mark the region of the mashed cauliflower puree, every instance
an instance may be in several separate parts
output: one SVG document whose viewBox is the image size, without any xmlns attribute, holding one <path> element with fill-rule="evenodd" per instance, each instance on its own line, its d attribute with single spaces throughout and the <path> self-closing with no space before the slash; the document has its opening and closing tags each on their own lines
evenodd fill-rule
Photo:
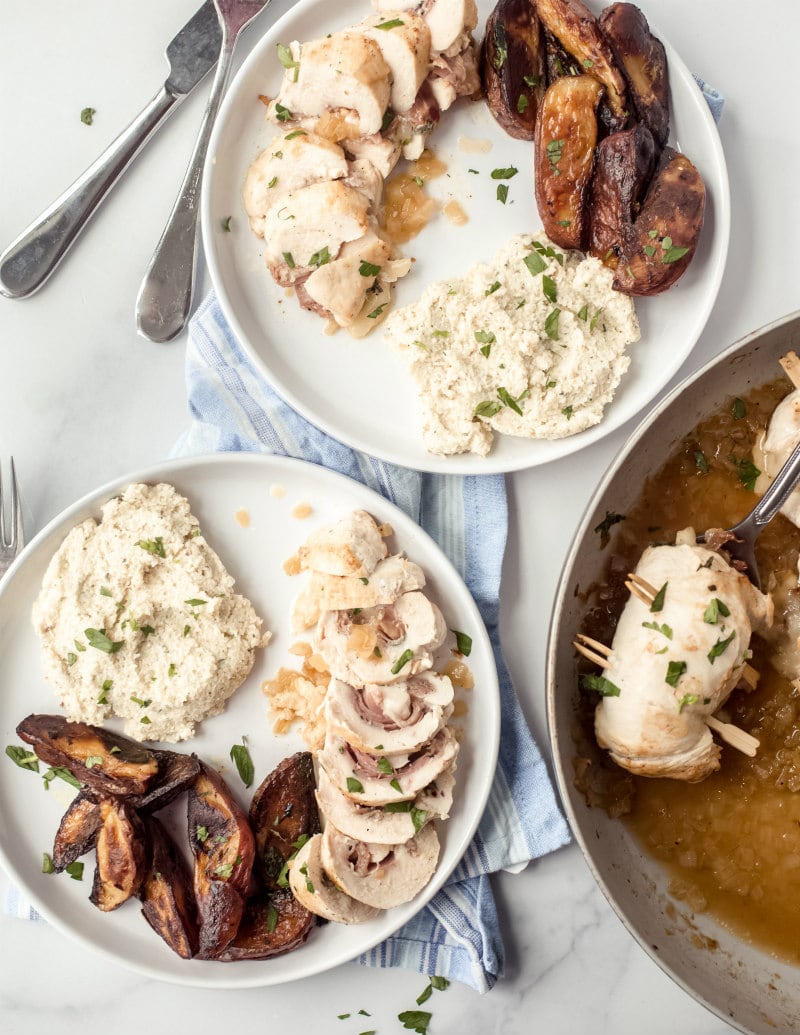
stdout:
<svg viewBox="0 0 800 1035">
<path fill-rule="evenodd" d="M 176 742 L 193 736 L 197 722 L 222 712 L 226 702 L 251 671 L 255 650 L 270 639 L 249 601 L 233 591 L 234 581 L 203 537 L 187 500 L 168 484 L 133 484 L 103 507 L 101 522 L 89 518 L 70 532 L 50 562 L 31 617 L 41 641 L 45 678 L 55 687 L 68 718 L 99 724 L 112 715 L 124 719 L 126 733 L 135 739 Z"/>
<path fill-rule="evenodd" d="M 444 455 L 471 452 L 485 456 L 491 448 L 494 431 L 521 437 L 556 439 L 573 435 L 598 423 L 630 363 L 625 348 L 641 336 L 631 298 L 612 290 L 613 273 L 597 259 L 557 248 L 542 234 L 516 236 L 487 264 L 477 264 L 462 277 L 428 286 L 419 301 L 390 313 L 384 325 L 384 340 L 406 352 L 418 389 L 425 446 L 430 453 Z"/>
</svg>

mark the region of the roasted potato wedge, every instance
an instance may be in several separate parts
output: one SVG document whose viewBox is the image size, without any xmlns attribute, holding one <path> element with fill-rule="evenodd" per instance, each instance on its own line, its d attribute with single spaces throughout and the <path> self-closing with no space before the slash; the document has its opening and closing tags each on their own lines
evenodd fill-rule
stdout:
<svg viewBox="0 0 800 1035">
<path fill-rule="evenodd" d="M 200 771 L 200 762 L 194 754 L 188 755 L 173 751 L 158 749 L 151 749 L 156 758 L 158 769 L 157 776 L 145 794 L 131 799 L 131 803 L 141 814 L 150 814 L 168 805 L 191 786 Z"/>
<path fill-rule="evenodd" d="M 602 11 L 599 20 L 600 28 L 609 41 L 618 64 L 623 71 L 637 118 L 648 127 L 659 149 L 666 145 L 669 133 L 669 78 L 666 54 L 662 43 L 651 33 L 647 20 L 639 8 L 629 3 L 614 3 Z"/>
<path fill-rule="evenodd" d="M 172 950 L 185 959 L 191 958 L 198 952 L 199 942 L 196 905 L 192 888 L 192 878 L 185 861 L 171 837 L 156 817 L 146 817 L 145 824 L 150 849 L 149 864 L 139 894 L 142 905 L 142 915 Z"/>
<path fill-rule="evenodd" d="M 584 75 L 575 77 L 568 76 L 559 79 L 548 87 L 540 110 L 535 137 L 535 195 L 544 230 L 552 242 L 564 248 L 584 249 L 588 231 L 587 204 L 598 134 L 596 113 L 603 91 L 602 85 L 594 77 Z"/>
<path fill-rule="evenodd" d="M 114 910 L 138 892 L 144 878 L 147 858 L 146 844 L 143 824 L 137 814 L 124 799 L 103 800 L 100 805 L 102 824 L 97 835 L 96 850 L 97 861 L 90 901 L 103 911 Z"/>
<path fill-rule="evenodd" d="M 100 800 L 93 797 L 85 787 L 75 797 L 62 818 L 54 839 L 52 858 L 55 871 L 60 872 L 83 855 L 95 848 L 98 834 L 103 822 Z"/>
<path fill-rule="evenodd" d="M 268 890 L 279 890 L 283 886 L 278 882 L 285 865 L 305 840 L 321 830 L 315 792 L 315 781 L 311 753 L 299 752 L 282 761 L 264 780 L 254 794 L 249 811 L 249 817 L 256 843 L 256 867 Z"/>
<path fill-rule="evenodd" d="M 17 726 L 17 732 L 23 741 L 31 745 L 38 757 L 52 766 L 60 766 L 69 770 L 80 782 L 106 796 L 115 795 L 122 796 L 143 794 L 154 780 L 158 772 L 158 763 L 154 753 L 133 740 L 87 723 L 70 721 L 60 715 L 32 714 Z"/>
<path fill-rule="evenodd" d="M 246 815 L 219 774 L 201 761 L 199 772 L 188 792 L 188 817 L 189 841 L 194 857 L 194 888 L 200 921 L 198 957 L 215 958 L 236 935 L 249 892 L 255 854 L 255 841 Z"/>
<path fill-rule="evenodd" d="M 703 225 L 705 201 L 705 187 L 700 173 L 686 156 L 668 147 L 663 152 L 658 169 L 649 187 L 630 239 L 620 256 L 613 287 L 620 291 L 632 295 L 655 295 L 668 289 L 682 276 L 694 255 Z"/>
<path fill-rule="evenodd" d="M 541 24 L 529 0 L 499 0 L 487 21 L 481 56 L 481 76 L 489 110 L 496 120 L 509 135 L 518 139 L 533 140 L 538 109 L 546 87 L 545 45 Z"/>
<path fill-rule="evenodd" d="M 588 202 L 589 228 L 588 251 L 611 269 L 617 269 L 620 256 L 633 232 L 633 227 L 656 165 L 656 145 L 648 128 L 641 122 L 630 129 L 621 131 L 605 138 L 598 144 Z"/>
<path fill-rule="evenodd" d="M 607 108 L 607 129 L 612 132 L 626 127 L 630 117 L 630 111 L 626 81 L 618 66 L 610 44 L 602 32 L 595 16 L 580 0 L 531 0 L 536 12 L 544 27 L 575 60 L 579 70 L 597 79 L 605 87 L 605 104 Z"/>
<path fill-rule="evenodd" d="M 289 889 L 277 889 L 248 900 L 237 935 L 216 958 L 226 963 L 245 959 L 260 960 L 287 953 L 305 942 L 317 919 L 302 905 L 294 897 Z"/>
</svg>

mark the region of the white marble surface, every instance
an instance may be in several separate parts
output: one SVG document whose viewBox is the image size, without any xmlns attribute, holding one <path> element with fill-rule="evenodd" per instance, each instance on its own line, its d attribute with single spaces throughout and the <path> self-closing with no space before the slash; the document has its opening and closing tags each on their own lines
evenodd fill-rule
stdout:
<svg viewBox="0 0 800 1035">
<path fill-rule="evenodd" d="M 0 300 L 0 454 L 14 453 L 22 481 L 28 529 L 35 532 L 75 498 L 110 479 L 163 458 L 187 421 L 183 376 L 183 340 L 161 347 L 136 337 L 132 312 L 139 283 L 179 185 L 203 107 L 206 86 L 190 99 L 145 151 L 47 287 L 27 301 Z M 163 81 L 163 45 L 197 6 L 197 0 L 75 0 L 16 4 L 0 2 L 0 246 L 11 239 L 60 192 L 135 115 Z M 740 0 L 648 0 L 642 6 L 691 67 L 717 86 L 727 99 L 720 130 L 732 180 L 733 222 L 729 265 L 713 315 L 682 375 L 739 337 L 797 306 L 796 236 L 800 227 L 797 185 L 800 141 L 789 106 L 797 90 L 794 62 L 776 60 L 776 41 L 800 34 L 800 8 L 783 0 L 764 0 L 755 7 Z M 731 1029 L 676 987 L 631 939 L 596 888 L 576 846 L 495 883 L 509 952 L 506 977 L 485 997 L 456 986 L 432 999 L 431 1035 L 444 1032 L 573 1033 L 720 1035 Z M 0 917 L 0 1013 L 4 1030 L 69 1033 L 146 1027 L 154 1033 L 222 1025 L 232 1031 L 279 1026 L 327 1032 L 400 1031 L 397 1012 L 410 1007 L 426 982 L 411 973 L 364 971 L 352 964 L 286 988 L 211 993 L 146 980 L 85 952 L 47 926 Z M 546 745 L 542 676 L 548 615 L 564 551 L 599 475 L 630 432 L 628 426 L 576 457 L 509 477 L 511 528 L 503 591 L 503 629 L 508 661 L 537 738 Z M 88 104 L 99 110 L 93 127 L 82 126 L 77 115 Z M 373 1015 L 339 1022 L 337 1014 L 362 1008 Z M 290 6 L 289 0 L 273 0 L 278 14 Z"/>
</svg>

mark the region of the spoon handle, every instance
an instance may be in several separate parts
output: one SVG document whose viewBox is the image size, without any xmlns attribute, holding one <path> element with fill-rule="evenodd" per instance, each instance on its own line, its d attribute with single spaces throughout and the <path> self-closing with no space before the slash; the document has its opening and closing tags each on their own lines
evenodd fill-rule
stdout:
<svg viewBox="0 0 800 1035">
<path fill-rule="evenodd" d="M 0 294 L 10 298 L 25 298 L 42 286 L 57 267 L 103 200 L 167 114 L 173 110 L 183 98 L 162 87 L 145 108 L 80 177 L 10 244 L 0 257 Z"/>
<path fill-rule="evenodd" d="M 136 321 L 138 332 L 153 342 L 161 343 L 171 341 L 183 330 L 190 312 L 194 287 L 198 238 L 198 217 L 204 164 L 210 138 L 230 72 L 233 43 L 227 33 L 223 33 L 222 47 L 210 95 L 192 155 L 179 193 L 140 288 L 136 304 Z"/>
</svg>

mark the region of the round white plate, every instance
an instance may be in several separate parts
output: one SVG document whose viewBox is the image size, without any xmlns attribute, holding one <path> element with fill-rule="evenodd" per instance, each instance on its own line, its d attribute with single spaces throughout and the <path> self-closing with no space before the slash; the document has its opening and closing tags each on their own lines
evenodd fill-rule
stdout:
<svg viewBox="0 0 800 1035">
<path fill-rule="evenodd" d="M 569 438 L 548 442 L 497 435 L 489 456 L 438 457 L 428 453 L 422 442 L 416 389 L 402 357 L 383 343 L 379 327 L 366 339 L 355 341 L 342 332 L 326 337 L 320 316 L 304 311 L 275 284 L 263 264 L 261 242 L 250 231 L 240 198 L 247 166 L 279 131 L 265 120 L 260 94 L 275 96 L 282 72 L 275 44 L 309 40 L 361 20 L 372 8 L 367 0 L 302 0 L 268 30 L 251 51 L 227 93 L 211 143 L 202 191 L 202 221 L 205 249 L 212 281 L 229 324 L 260 372 L 299 413 L 337 439 L 379 458 L 420 470 L 471 474 L 519 470 L 565 456 L 603 437 L 639 412 L 664 387 L 691 351 L 706 323 L 717 294 L 726 261 L 730 227 L 729 183 L 719 137 L 708 107 L 690 73 L 666 41 L 672 92 L 672 139 L 698 166 L 708 189 L 704 230 L 693 263 L 677 285 L 660 297 L 636 300 L 643 339 L 630 348 L 631 366 L 599 425 Z M 431 149 L 447 164 L 447 175 L 429 182 L 428 191 L 443 202 L 455 197 L 470 217 L 467 224 L 456 228 L 440 213 L 403 251 L 417 259 L 411 273 L 398 284 L 396 306 L 414 302 L 428 283 L 463 274 L 475 262 L 488 260 L 513 234 L 541 229 L 533 194 L 531 144 L 510 139 L 495 123 L 484 104 L 459 101 L 431 136 Z M 511 166 L 520 171 L 509 183 L 507 204 L 499 203 L 491 170 Z M 489 153 L 466 153 L 458 142 L 461 137 L 491 141 Z M 493 0 L 479 0 L 479 37 Z M 230 232 L 222 229 L 230 215 Z"/>
<path fill-rule="evenodd" d="M 273 960 L 224 963 L 182 960 L 149 928 L 134 900 L 106 915 L 89 903 L 94 855 L 87 856 L 83 881 L 41 872 L 42 852 L 50 852 L 58 823 L 74 791 L 58 779 L 45 791 L 41 776 L 15 766 L 9 758 L 0 758 L 0 861 L 15 882 L 48 920 L 89 948 L 149 976 L 181 984 L 209 987 L 245 987 L 277 984 L 317 973 L 357 956 L 393 933 L 425 904 L 443 884 L 471 840 L 487 799 L 495 768 L 499 739 L 499 691 L 491 647 L 477 608 L 462 580 L 431 538 L 397 508 L 372 491 L 343 476 L 298 460 L 243 454 L 222 454 L 159 465 L 105 486 L 75 504 L 47 526 L 20 555 L 0 589 L 0 724 L 3 746 L 21 743 L 14 729 L 27 714 L 59 712 L 57 697 L 42 676 L 38 641 L 30 621 L 31 608 L 51 556 L 72 527 L 89 516 L 99 517 L 101 505 L 131 481 L 169 482 L 188 498 L 205 534 L 236 581 L 238 591 L 248 596 L 274 636 L 223 714 L 203 723 L 198 736 L 175 747 L 194 752 L 214 766 L 223 766 L 230 786 L 245 809 L 256 786 L 281 759 L 305 747 L 298 734 L 273 735 L 261 684 L 283 665 L 297 669 L 298 659 L 287 651 L 299 638 L 290 631 L 290 605 L 303 585 L 303 576 L 287 577 L 281 564 L 294 553 L 314 527 L 337 519 L 355 508 L 363 508 L 395 529 L 389 548 L 403 550 L 427 572 L 429 593 L 441 606 L 449 627 L 469 633 L 474 643 L 468 663 L 476 682 L 459 725 L 463 734 L 452 818 L 439 825 L 442 847 L 434 879 L 415 900 L 358 927 L 329 924 L 315 928 L 304 946 Z M 254 786 L 246 790 L 229 758 L 230 747 L 246 735 L 256 770 Z M 291 513 L 300 502 L 310 504 L 311 516 L 301 521 Z M 171 819 L 185 827 L 185 809 L 180 804 Z M 244 509 L 250 516 L 249 527 L 241 527 L 235 515 Z M 283 496 L 270 494 L 279 486 Z"/>
</svg>

